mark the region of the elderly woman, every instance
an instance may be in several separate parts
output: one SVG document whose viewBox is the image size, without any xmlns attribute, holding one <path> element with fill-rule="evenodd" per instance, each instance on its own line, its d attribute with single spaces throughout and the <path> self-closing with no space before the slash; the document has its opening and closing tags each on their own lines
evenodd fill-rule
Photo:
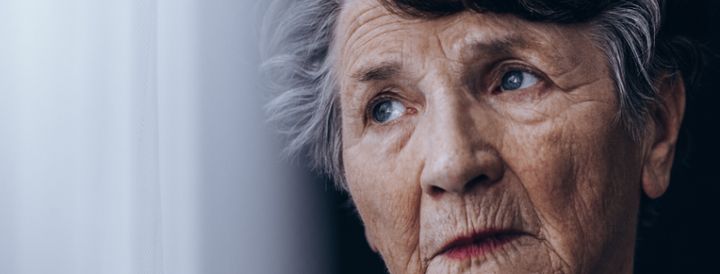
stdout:
<svg viewBox="0 0 720 274">
<path fill-rule="evenodd" d="M 686 93 L 702 62 L 697 45 L 681 35 L 668 31 L 663 22 L 669 4 L 661 0 L 515 0 L 302 0 L 272 7 L 264 31 L 265 69 L 278 96 L 269 106 L 275 120 L 281 122 L 290 137 L 288 152 L 307 151 L 314 167 L 333 178 L 339 188 L 349 192 L 366 228 L 366 237 L 373 250 L 380 253 L 390 273 L 632 273 L 637 221 L 642 195 L 657 199 L 668 188 L 677 137 L 684 112 Z"/>
</svg>

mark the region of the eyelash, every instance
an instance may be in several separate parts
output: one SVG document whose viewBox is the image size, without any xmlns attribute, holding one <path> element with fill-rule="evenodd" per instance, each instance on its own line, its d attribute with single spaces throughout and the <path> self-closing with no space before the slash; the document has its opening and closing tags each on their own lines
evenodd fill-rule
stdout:
<svg viewBox="0 0 720 274">
<path fill-rule="evenodd" d="M 519 71 L 527 73 L 537 78 L 538 81 L 545 81 L 546 77 L 536 71 L 525 66 L 515 64 L 511 64 L 502 67 L 496 71 L 492 78 L 491 93 L 500 93 L 505 91 L 500 91 L 502 85 L 500 82 L 505 74 L 511 71 Z M 366 107 L 364 116 L 367 122 L 374 123 L 373 114 L 374 108 L 380 103 L 389 100 L 396 100 L 402 102 L 404 101 L 393 95 L 394 93 L 387 91 L 383 91 L 369 102 Z M 387 123 L 378 123 L 384 125 L 390 124 L 391 122 Z"/>
<path fill-rule="evenodd" d="M 392 94 L 388 91 L 384 91 L 370 101 L 365 109 L 365 118 L 367 122 L 374 123 L 373 112 L 374 108 L 380 103 L 389 100 L 394 100 L 401 101 L 395 96 L 389 95 Z M 384 125 L 388 123 L 380 123 Z"/>
<path fill-rule="evenodd" d="M 501 91 L 502 86 L 501 82 L 504 75 L 511 71 L 519 71 L 527 73 L 537 78 L 538 81 L 545 81 L 547 77 L 545 77 L 536 71 L 525 66 L 521 65 L 514 64 L 510 64 L 502 67 L 496 71 L 492 78 L 491 85 L 491 93 L 499 93 L 506 92 L 503 90 Z"/>
</svg>

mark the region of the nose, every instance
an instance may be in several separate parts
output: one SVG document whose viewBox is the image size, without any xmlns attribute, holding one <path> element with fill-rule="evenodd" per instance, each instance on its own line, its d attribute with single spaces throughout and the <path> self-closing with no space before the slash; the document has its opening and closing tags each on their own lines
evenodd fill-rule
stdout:
<svg viewBox="0 0 720 274">
<path fill-rule="evenodd" d="M 445 93 L 435 100 L 433 106 L 429 105 L 423 119 L 426 136 L 424 140 L 425 164 L 420 177 L 423 192 L 431 196 L 439 196 L 445 193 L 462 193 L 467 192 L 479 185 L 492 183 L 500 179 L 503 173 L 503 166 L 499 155 L 489 142 L 494 136 L 492 125 L 482 113 L 477 108 L 473 110 L 472 101 L 452 93 Z"/>
</svg>

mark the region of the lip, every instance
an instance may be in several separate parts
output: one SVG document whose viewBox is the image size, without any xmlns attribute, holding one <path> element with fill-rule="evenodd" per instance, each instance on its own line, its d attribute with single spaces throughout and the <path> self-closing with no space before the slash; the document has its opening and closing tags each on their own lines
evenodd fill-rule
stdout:
<svg viewBox="0 0 720 274">
<path fill-rule="evenodd" d="M 487 230 L 479 232 L 460 236 L 445 244 L 438 254 L 454 260 L 464 260 L 470 258 L 479 257 L 494 251 L 526 234 L 521 232 L 512 230 Z"/>
</svg>

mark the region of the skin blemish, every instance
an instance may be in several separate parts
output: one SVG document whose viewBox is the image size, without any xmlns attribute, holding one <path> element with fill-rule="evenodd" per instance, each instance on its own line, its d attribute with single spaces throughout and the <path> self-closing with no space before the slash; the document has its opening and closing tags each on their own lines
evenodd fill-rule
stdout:
<svg viewBox="0 0 720 274">
<path fill-rule="evenodd" d="M 343 9 L 336 31 L 334 66 L 339 75 L 342 124 L 343 163 L 351 194 L 367 229 L 391 273 L 552 273 L 559 270 L 569 273 L 627 267 L 624 260 L 600 256 L 616 245 L 631 248 L 611 251 L 624 256 L 633 255 L 634 231 L 621 230 L 621 225 L 635 222 L 636 212 L 626 208 L 635 208 L 639 191 L 636 181 L 627 178 L 640 178 L 640 153 L 621 127 L 614 125 L 619 103 L 602 54 L 582 33 L 582 29 L 543 23 L 531 23 L 509 15 L 463 12 L 431 20 L 402 18 L 389 12 L 373 1 L 349 1 Z M 405 107 L 403 114 L 381 122 L 374 119 L 372 107 L 384 100 L 395 100 Z M 503 77 L 513 71 L 525 76 L 503 84 Z M 512 90 L 497 89 L 504 85 Z"/>
</svg>

